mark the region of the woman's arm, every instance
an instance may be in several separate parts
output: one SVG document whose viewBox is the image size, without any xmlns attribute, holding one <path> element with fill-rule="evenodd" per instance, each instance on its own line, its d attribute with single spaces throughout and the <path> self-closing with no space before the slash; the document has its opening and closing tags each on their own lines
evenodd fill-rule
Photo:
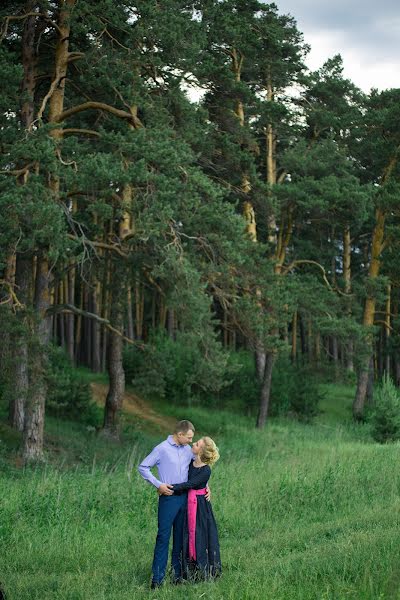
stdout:
<svg viewBox="0 0 400 600">
<path fill-rule="evenodd" d="M 211 471 L 210 466 L 204 467 L 206 468 L 194 469 L 194 472 L 191 476 L 187 482 L 177 484 L 173 484 L 173 489 L 174 493 L 180 493 L 187 490 L 192 489 L 201 489 L 205 487 L 210 477 Z"/>
</svg>

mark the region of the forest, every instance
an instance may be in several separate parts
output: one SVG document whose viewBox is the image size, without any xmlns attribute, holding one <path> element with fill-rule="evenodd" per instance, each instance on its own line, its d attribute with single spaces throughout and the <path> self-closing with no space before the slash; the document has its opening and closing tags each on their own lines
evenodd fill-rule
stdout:
<svg viewBox="0 0 400 600">
<path fill-rule="evenodd" d="M 211 483 L 224 569 L 221 581 L 178 590 L 166 585 L 156 598 L 209 598 L 213 600 L 392 600 L 400 598 L 398 555 L 400 551 L 398 444 L 400 428 L 400 88 L 361 90 L 345 76 L 340 50 L 314 72 L 306 66 L 310 49 L 293 16 L 258 0 L 3 0 L 0 7 L 0 424 L 0 585 L 9 600 L 124 600 L 148 597 L 148 580 L 157 516 L 153 490 L 141 481 L 135 467 L 154 445 L 173 431 L 175 420 L 191 419 L 199 433 L 214 436 L 222 454 Z"/>
<path fill-rule="evenodd" d="M 62 369 L 68 364 L 108 373 L 109 383 L 102 427 L 111 436 L 119 436 L 119 417 L 126 380 L 144 393 L 177 402 L 224 406 L 240 395 L 241 410 L 254 415 L 256 428 L 263 428 L 272 412 L 313 413 L 307 403 L 313 374 L 326 368 L 337 377 L 356 381 L 352 418 L 363 421 L 375 381 L 385 374 L 400 384 L 398 243 L 400 207 L 399 198 L 400 89 L 364 93 L 343 76 L 341 55 L 334 56 L 313 73 L 304 64 L 309 49 L 292 16 L 280 14 L 277 5 L 245 0 L 159 1 L 28 0 L 1 4 L 1 160 L 0 181 L 1 387 L 9 405 L 9 423 L 23 434 L 23 457 L 28 462 L 42 459 L 45 406 L 57 413 L 78 411 L 86 399 L 58 393 Z M 272 400 L 273 373 L 278 368 L 303 382 L 303 399 Z M 84 389 L 75 381 L 76 395 Z"/>
</svg>

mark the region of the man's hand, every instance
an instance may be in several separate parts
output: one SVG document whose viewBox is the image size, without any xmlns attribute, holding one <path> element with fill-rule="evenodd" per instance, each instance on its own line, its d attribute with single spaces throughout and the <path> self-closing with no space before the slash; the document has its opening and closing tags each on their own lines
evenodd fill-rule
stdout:
<svg viewBox="0 0 400 600">
<path fill-rule="evenodd" d="M 164 484 L 166 483 L 159 485 L 158 491 L 159 495 L 164 495 L 168 496 L 173 495 L 173 486 L 169 484 Z"/>
<path fill-rule="evenodd" d="M 205 495 L 206 500 L 210 502 L 211 500 L 211 491 L 209 487 L 207 485 L 207 493 Z"/>
</svg>

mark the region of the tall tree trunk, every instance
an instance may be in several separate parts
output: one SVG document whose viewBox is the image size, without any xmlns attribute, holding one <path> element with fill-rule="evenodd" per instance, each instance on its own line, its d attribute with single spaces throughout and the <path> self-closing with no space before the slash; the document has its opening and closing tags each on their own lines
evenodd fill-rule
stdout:
<svg viewBox="0 0 400 600">
<path fill-rule="evenodd" d="M 332 360 L 334 364 L 334 373 L 336 382 L 339 378 L 339 360 L 338 341 L 337 336 L 333 335 L 331 338 L 332 358 Z"/>
<path fill-rule="evenodd" d="M 349 225 L 346 224 L 343 235 L 343 267 L 344 291 L 349 297 L 347 301 L 347 314 L 350 319 L 352 312 L 350 295 L 351 293 L 351 234 Z M 353 339 L 349 339 L 347 343 L 346 354 L 346 370 L 350 372 L 354 372 L 354 344 Z"/>
<path fill-rule="evenodd" d="M 271 385 L 272 379 L 273 364 L 275 359 L 275 354 L 272 352 L 267 352 L 266 355 L 264 371 L 261 383 L 260 392 L 259 405 L 259 409 L 256 426 L 260 429 L 264 427 L 268 416 L 268 412 L 270 400 Z"/>
<path fill-rule="evenodd" d="M 367 389 L 369 365 L 372 354 L 372 335 L 370 331 L 374 323 L 376 298 L 370 293 L 366 299 L 364 309 L 363 324 L 367 331 L 365 338 L 365 352 L 361 359 L 361 364 L 359 369 L 356 393 L 353 405 L 353 415 L 354 419 L 359 420 L 363 419 Z M 368 276 L 372 283 L 378 277 L 380 269 L 380 258 L 384 236 L 385 214 L 381 209 L 377 209 L 375 217 L 376 218 L 372 238 L 371 258 Z"/>
<path fill-rule="evenodd" d="M 75 334 L 75 315 L 72 313 L 66 316 L 67 324 L 66 322 L 67 332 L 67 351 L 70 359 L 72 363 L 74 362 Z M 75 305 L 75 266 L 73 262 L 71 262 L 67 277 L 68 277 L 68 287 L 67 302 L 72 305 Z"/>
<path fill-rule="evenodd" d="M 129 284 L 127 295 L 127 331 L 129 339 L 134 339 L 134 331 L 133 312 L 132 293 L 132 289 Z M 155 326 L 155 294 L 153 294 L 152 315 L 152 323 L 153 329 Z"/>
<path fill-rule="evenodd" d="M 292 334 L 291 355 L 291 359 L 294 364 L 297 360 L 297 349 L 298 321 L 298 314 L 297 310 L 296 310 L 293 315 L 292 324 Z"/>
<path fill-rule="evenodd" d="M 24 428 L 23 459 L 27 462 L 42 460 L 43 456 L 43 446 L 45 403 L 47 391 L 46 373 L 47 363 L 47 345 L 50 339 L 50 318 L 46 315 L 50 304 L 49 299 L 49 266 L 46 256 L 40 256 L 37 260 L 34 303 L 35 313 L 35 327 L 34 338 L 31 343 L 31 357 L 29 367 L 30 388 L 26 408 Z"/>
<path fill-rule="evenodd" d="M 50 302 L 50 293 L 49 289 L 50 271 L 46 251 L 42 251 L 37 258 L 34 305 L 35 311 L 35 346 L 30 363 L 30 379 L 32 386 L 27 407 L 24 431 L 24 440 L 23 457 L 26 462 L 40 460 L 43 456 L 43 439 L 45 402 L 47 390 L 46 378 L 47 358 L 46 346 L 50 337 L 50 322 L 47 312 Z M 55 52 L 55 60 L 53 80 L 49 92 L 46 96 L 38 113 L 40 119 L 45 109 L 47 98 L 49 102 L 49 109 L 48 120 L 50 124 L 57 123 L 57 118 L 63 111 L 66 76 L 68 66 L 71 12 L 76 0 L 59 0 L 58 4 L 59 8 L 57 28 L 58 35 Z M 54 199 L 59 196 L 60 183 L 57 175 L 49 174 L 49 186 Z M 51 130 L 50 134 L 56 145 L 62 140 L 62 129 L 58 127 Z"/>
<path fill-rule="evenodd" d="M 10 392 L 9 418 L 11 426 L 21 432 L 23 431 L 25 418 L 25 408 L 27 400 L 29 387 L 28 362 L 29 355 L 28 348 L 28 328 L 26 307 L 22 309 L 18 311 L 17 316 L 19 323 L 17 331 L 14 334 L 14 339 L 12 345 L 11 380 L 14 388 Z M 17 254 L 15 282 L 18 293 L 18 298 L 24 307 L 30 306 L 33 298 L 33 272 L 32 257 L 25 254 Z"/>
<path fill-rule="evenodd" d="M 374 385 L 375 375 L 374 361 L 374 357 L 372 356 L 369 363 L 368 378 L 367 382 L 366 399 L 366 403 L 368 406 L 372 406 L 373 402 Z"/>
<path fill-rule="evenodd" d="M 391 324 L 391 285 L 390 282 L 387 286 L 387 293 L 385 309 L 386 314 L 385 315 L 385 371 L 387 376 L 391 376 L 391 359 L 390 346 Z"/>
<path fill-rule="evenodd" d="M 114 437 L 119 437 L 119 414 L 122 407 L 124 391 L 125 391 L 125 375 L 123 367 L 122 354 L 123 342 L 121 336 L 112 331 L 109 334 L 109 343 L 107 357 L 107 369 L 109 377 L 109 388 L 106 399 L 104 414 L 104 432 Z M 117 327 L 117 322 L 113 321 L 113 326 Z M 118 324 L 121 326 L 121 319 Z"/>
<path fill-rule="evenodd" d="M 143 338 L 143 329 L 144 307 L 144 289 L 139 280 L 137 280 L 135 286 L 135 298 L 136 320 L 136 333 L 137 339 L 142 340 Z"/>
<path fill-rule="evenodd" d="M 122 406 L 125 389 L 125 375 L 123 367 L 123 342 L 122 335 L 110 330 L 108 338 L 109 340 L 107 352 L 107 369 L 109 377 L 109 389 L 107 394 L 104 412 L 104 420 L 103 429 L 105 434 L 118 438 L 120 433 L 119 428 L 119 417 Z M 114 328 L 123 334 L 123 322 L 124 306 L 126 299 L 126 289 L 123 283 L 126 279 L 125 269 L 120 265 L 115 265 L 113 269 L 111 283 L 112 291 L 111 296 L 112 298 L 110 319 Z"/>
<path fill-rule="evenodd" d="M 93 320 L 92 327 L 92 356 L 91 367 L 94 372 L 97 373 L 101 371 L 101 358 L 100 345 L 101 341 L 100 334 L 100 324 L 97 320 Z M 97 279 L 93 284 L 92 293 L 92 311 L 95 315 L 100 313 L 100 284 Z"/>
<path fill-rule="evenodd" d="M 15 269 L 15 279 L 18 299 L 25 308 L 17 311 L 17 316 L 20 323 L 6 347 L 10 347 L 12 359 L 10 367 L 10 379 L 13 385 L 13 389 L 11 393 L 9 409 L 9 418 L 11 426 L 22 432 L 24 428 L 26 403 L 29 387 L 28 362 L 29 358 L 28 343 L 27 307 L 31 306 L 33 298 L 33 271 L 32 256 L 18 253 L 12 257 L 13 274 Z M 21 91 L 20 118 L 23 126 L 27 131 L 33 122 L 34 112 L 34 100 L 37 54 L 35 41 L 37 25 L 37 15 L 30 14 L 24 21 L 22 36 L 22 52 L 23 78 L 21 84 Z M 27 0 L 24 9 L 26 13 L 33 13 L 37 3 L 35 0 Z M 24 185 L 30 173 L 26 172 L 19 180 L 19 185 Z M 10 260 L 6 275 L 6 280 L 12 281 L 10 269 L 11 265 Z"/>
</svg>

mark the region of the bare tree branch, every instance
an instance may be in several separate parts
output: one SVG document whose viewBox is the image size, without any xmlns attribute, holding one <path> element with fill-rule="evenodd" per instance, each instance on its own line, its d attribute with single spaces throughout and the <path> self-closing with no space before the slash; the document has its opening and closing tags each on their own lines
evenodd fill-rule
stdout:
<svg viewBox="0 0 400 600">
<path fill-rule="evenodd" d="M 72 116 L 80 112 L 87 110 L 101 110 L 109 113 L 126 120 L 130 122 L 136 129 L 144 127 L 139 118 L 129 112 L 124 111 L 116 108 L 110 105 L 99 102 L 91 101 L 76 106 L 66 110 L 61 113 L 55 120 L 55 122 L 59 123 Z"/>
<path fill-rule="evenodd" d="M 115 333 L 121 337 L 125 341 L 130 344 L 135 345 L 143 349 L 144 345 L 143 343 L 132 339 L 126 336 L 120 331 L 116 328 L 112 326 L 109 320 L 105 319 L 94 313 L 89 312 L 74 306 L 70 304 L 63 304 L 61 305 L 53 305 L 47 309 L 47 314 L 51 314 L 60 313 L 66 314 L 71 313 L 83 316 L 94 320 L 105 326 L 109 330 Z"/>
</svg>

